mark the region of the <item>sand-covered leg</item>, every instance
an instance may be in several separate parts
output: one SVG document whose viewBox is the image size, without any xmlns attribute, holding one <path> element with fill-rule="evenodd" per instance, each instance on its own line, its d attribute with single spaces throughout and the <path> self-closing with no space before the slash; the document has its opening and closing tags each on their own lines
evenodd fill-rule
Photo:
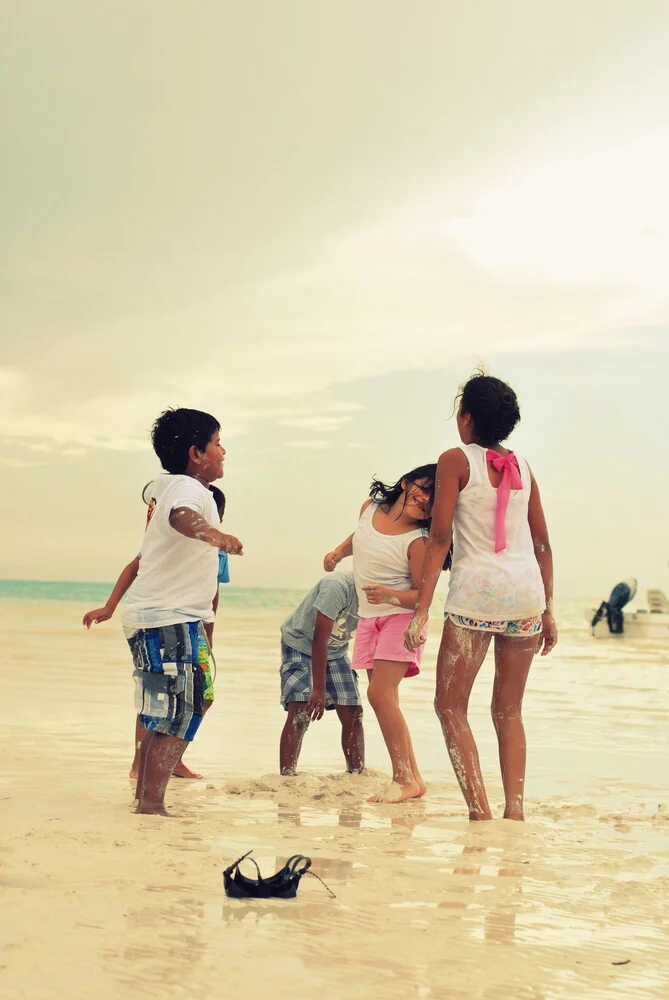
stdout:
<svg viewBox="0 0 669 1000">
<path fill-rule="evenodd" d="M 140 775 L 138 781 L 138 797 L 137 813 L 147 814 L 168 815 L 164 803 L 165 790 L 174 768 L 183 753 L 185 741 L 180 738 L 157 732 L 150 732 L 142 743 L 140 766 Z"/>
<path fill-rule="evenodd" d="M 392 786 L 385 794 L 373 796 L 367 801 L 395 803 L 418 797 L 422 794 L 421 788 L 414 774 L 411 763 L 412 751 L 410 738 L 407 725 L 399 705 L 398 687 L 406 671 L 406 663 L 394 661 L 374 660 L 374 666 L 368 688 L 368 698 L 377 717 L 391 760 L 393 772 Z"/>
<path fill-rule="evenodd" d="M 183 763 L 183 755 L 190 744 L 186 743 L 180 759 L 176 765 L 173 772 L 173 777 L 188 779 L 203 780 L 203 775 L 191 769 Z M 213 703 L 213 700 L 204 700 L 202 713 L 203 718 Z"/>
<path fill-rule="evenodd" d="M 305 709 L 307 704 L 303 702 L 290 702 L 287 707 L 287 717 L 280 737 L 280 774 L 288 776 L 295 775 L 303 739 L 310 721 Z"/>
<path fill-rule="evenodd" d="M 342 726 L 341 737 L 341 743 L 348 771 L 352 773 L 362 773 L 365 761 L 364 752 L 363 710 L 361 706 L 335 705 L 335 709 Z"/>
<path fill-rule="evenodd" d="M 505 797 L 505 807 L 504 818 L 522 821 L 524 817 L 523 807 L 526 760 L 526 743 L 522 715 L 522 702 L 528 675 L 538 644 L 537 636 L 509 637 L 498 635 L 495 639 L 495 677 L 491 708 L 491 712 L 498 739 L 500 764 Z"/>
<path fill-rule="evenodd" d="M 437 661 L 437 677 L 435 707 L 442 729 L 451 761 L 468 808 L 470 820 L 492 820 L 492 815 L 484 787 L 477 748 L 467 717 L 468 704 L 472 686 L 482 664 L 489 646 L 491 634 L 457 626 L 448 618 L 445 623 Z"/>
<path fill-rule="evenodd" d="M 139 770 L 140 752 L 141 744 L 146 731 L 140 722 L 139 716 L 137 715 L 135 725 L 135 746 L 133 759 L 129 773 L 129 778 L 137 780 Z"/>
</svg>

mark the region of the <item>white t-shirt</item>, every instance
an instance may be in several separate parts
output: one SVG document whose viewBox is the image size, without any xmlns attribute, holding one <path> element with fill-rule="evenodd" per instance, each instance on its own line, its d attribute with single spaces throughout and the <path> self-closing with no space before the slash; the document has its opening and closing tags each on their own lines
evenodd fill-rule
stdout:
<svg viewBox="0 0 669 1000">
<path fill-rule="evenodd" d="M 168 521 L 173 508 L 186 507 L 195 511 L 216 528 L 220 524 L 213 494 L 195 478 L 185 475 L 160 475 L 145 489 L 145 498 L 149 499 L 146 530 L 141 548 L 138 575 L 128 591 L 123 612 L 123 626 L 150 628 L 196 620 L 214 622 L 212 606 L 217 586 L 218 550 L 204 541 L 188 538 L 175 530 Z"/>
</svg>

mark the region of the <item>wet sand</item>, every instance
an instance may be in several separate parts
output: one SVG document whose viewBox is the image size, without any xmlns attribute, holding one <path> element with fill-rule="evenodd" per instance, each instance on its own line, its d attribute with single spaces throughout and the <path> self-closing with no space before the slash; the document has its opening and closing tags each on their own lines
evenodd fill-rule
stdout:
<svg viewBox="0 0 669 1000">
<path fill-rule="evenodd" d="M 9 647 L 2 666 L 5 712 L 0 744 L 2 754 L 0 860 L 0 995 L 6 1000 L 229 997 L 408 998 L 517 998 L 521 1000 L 664 998 L 669 994 L 669 804 L 668 651 L 647 643 L 590 639 L 581 623 L 581 602 L 561 610 L 562 640 L 554 654 L 534 666 L 525 703 L 529 751 L 526 822 L 468 823 L 431 706 L 439 622 L 434 623 L 424 672 L 402 685 L 402 699 L 429 790 L 427 798 L 398 806 L 366 804 L 366 796 L 384 786 L 388 758 L 370 712 L 366 718 L 369 775 L 342 774 L 338 726 L 331 713 L 306 736 L 299 777 L 281 780 L 274 772 L 283 713 L 278 703 L 277 633 L 282 611 L 248 609 L 219 624 L 217 700 L 187 758 L 206 780 L 172 782 L 167 797 L 174 819 L 134 816 L 128 771 L 133 727 L 130 663 L 117 620 L 87 634 L 78 624 L 85 607 L 70 602 L 4 601 L 0 607 Z M 296 901 L 243 902 L 225 899 L 220 871 L 250 847 L 265 874 L 294 853 L 305 853 L 338 898 L 331 900 L 317 879 L 304 878 Z M 501 791 L 489 714 L 491 663 L 486 664 L 474 691 L 472 714 L 491 800 L 501 816 Z"/>
</svg>

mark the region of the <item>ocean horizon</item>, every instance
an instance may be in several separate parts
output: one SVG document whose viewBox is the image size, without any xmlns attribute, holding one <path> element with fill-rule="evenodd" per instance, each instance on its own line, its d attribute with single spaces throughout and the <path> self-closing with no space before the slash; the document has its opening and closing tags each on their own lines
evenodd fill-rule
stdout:
<svg viewBox="0 0 669 1000">
<path fill-rule="evenodd" d="M 114 586 L 114 582 L 86 581 L 67 581 L 0 579 L 0 599 L 18 600 L 87 602 L 104 604 Z M 274 607 L 288 602 L 301 600 L 308 588 L 261 588 L 243 587 L 227 584 L 221 586 L 221 593 L 225 595 L 226 603 L 238 604 L 246 607 Z"/>
<path fill-rule="evenodd" d="M 0 599 L 43 601 L 88 602 L 104 604 L 114 585 L 114 581 L 68 581 L 13 579 L 0 579 Z M 249 608 L 258 607 L 271 608 L 293 603 L 297 604 L 308 591 L 310 586 L 289 588 L 277 587 L 249 587 L 226 584 L 221 586 L 220 591 L 225 603 Z M 556 606 L 578 602 L 586 607 L 600 601 L 591 596 L 569 595 L 556 600 Z M 445 588 L 440 588 L 435 597 L 435 602 L 445 595 Z"/>
</svg>

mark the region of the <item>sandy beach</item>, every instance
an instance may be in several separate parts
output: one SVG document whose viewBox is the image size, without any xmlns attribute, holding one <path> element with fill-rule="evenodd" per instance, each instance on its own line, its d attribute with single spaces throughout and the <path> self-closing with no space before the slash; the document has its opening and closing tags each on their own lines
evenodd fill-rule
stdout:
<svg viewBox="0 0 669 1000">
<path fill-rule="evenodd" d="M 669 839 L 667 650 L 638 642 L 589 639 L 578 602 L 558 608 L 562 641 L 552 656 L 535 664 L 524 703 L 529 749 L 526 822 L 468 823 L 432 707 L 438 620 L 434 621 L 423 674 L 402 684 L 403 703 L 429 789 L 426 799 L 397 806 L 367 804 L 366 797 L 384 784 L 388 761 L 371 712 L 366 715 L 368 775 L 343 774 L 337 720 L 330 714 L 306 736 L 299 777 L 283 780 L 276 775 L 277 742 L 284 715 L 278 703 L 277 629 L 286 609 L 277 601 L 270 607 L 227 608 L 224 597 L 217 632 L 217 700 L 186 760 L 206 777 L 201 781 L 173 781 L 166 797 L 174 818 L 138 817 L 131 810 L 132 691 L 129 658 L 117 619 L 88 633 L 79 624 L 88 604 L 69 601 L 0 600 L 9 650 L 2 667 L 6 710 L 2 736 L 0 867 L 1 926 L 0 993 L 4 1000 L 228 997 L 409 998 L 515 998 L 525 1000 L 665 998 L 669 993 Z M 293 853 L 305 853 L 337 897 L 331 900 L 317 879 L 304 878 L 296 901 L 243 902 L 225 899 L 221 873 L 226 865 L 250 848 L 266 875 Z M 491 664 L 487 663 L 474 691 L 472 715 L 492 802 L 500 809 L 501 792 L 488 707 Z"/>
</svg>

